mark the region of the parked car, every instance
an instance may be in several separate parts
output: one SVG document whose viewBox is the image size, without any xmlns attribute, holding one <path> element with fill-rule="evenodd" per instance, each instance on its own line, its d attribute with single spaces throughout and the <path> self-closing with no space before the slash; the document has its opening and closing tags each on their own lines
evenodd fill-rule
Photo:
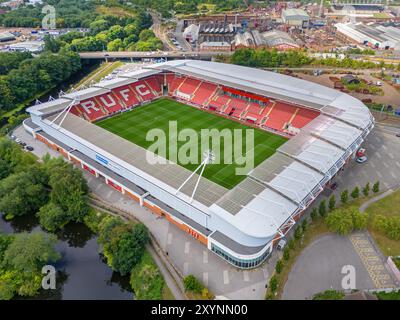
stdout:
<svg viewBox="0 0 400 320">
<path fill-rule="evenodd" d="M 18 138 L 14 141 L 19 144 L 20 143 L 22 142 L 21 139 Z"/>
<path fill-rule="evenodd" d="M 400 137 L 400 133 L 398 133 L 397 132 L 396 137 Z"/>
<path fill-rule="evenodd" d="M 278 243 L 277 248 L 279 250 L 283 250 L 287 243 L 286 239 L 282 238 Z"/>
<path fill-rule="evenodd" d="M 362 163 L 366 162 L 368 158 L 365 156 L 361 157 L 360 157 L 356 159 L 356 162 L 361 164 Z"/>
<path fill-rule="evenodd" d="M 25 147 L 27 144 L 24 142 L 20 142 L 19 144 L 23 147 Z"/>
<path fill-rule="evenodd" d="M 330 189 L 332 190 L 336 190 L 338 186 L 338 184 L 339 183 L 335 182 L 331 184 Z"/>
<path fill-rule="evenodd" d="M 376 83 L 377 86 L 382 86 L 382 82 L 378 81 Z"/>
<path fill-rule="evenodd" d="M 31 146 L 26 146 L 26 150 L 27 150 L 31 152 L 35 149 Z"/>
</svg>

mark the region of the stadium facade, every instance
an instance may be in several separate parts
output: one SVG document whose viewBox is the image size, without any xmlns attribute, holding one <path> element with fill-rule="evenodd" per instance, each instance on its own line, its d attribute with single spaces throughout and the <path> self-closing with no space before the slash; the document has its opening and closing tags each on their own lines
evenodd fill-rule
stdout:
<svg viewBox="0 0 400 320">
<path fill-rule="evenodd" d="M 374 126 L 374 119 L 366 106 L 358 100 L 344 93 L 302 80 L 270 72 L 239 66 L 204 61 L 178 60 L 149 66 L 113 80 L 104 81 L 86 89 L 62 95 L 59 99 L 36 105 L 28 109 L 31 117 L 24 122 L 25 129 L 70 160 L 117 190 L 125 194 L 195 237 L 212 251 L 238 268 L 253 268 L 261 264 L 269 255 L 277 243 L 293 226 L 305 210 L 334 179 L 352 158 Z M 245 179 L 230 190 L 202 177 L 193 198 L 192 195 L 198 175 L 188 180 L 192 172 L 174 163 L 150 165 L 146 160 L 146 150 L 91 123 L 150 102 L 163 96 L 168 96 L 192 106 L 291 138 L 277 150 L 277 152 L 251 171 Z"/>
</svg>

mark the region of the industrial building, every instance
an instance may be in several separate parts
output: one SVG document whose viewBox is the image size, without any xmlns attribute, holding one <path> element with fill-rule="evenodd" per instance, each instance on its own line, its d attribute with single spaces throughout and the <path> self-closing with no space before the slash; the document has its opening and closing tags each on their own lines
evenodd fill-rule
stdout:
<svg viewBox="0 0 400 320">
<path fill-rule="evenodd" d="M 337 31 L 337 36 L 340 40 L 369 46 L 376 49 L 389 50 L 400 50 L 400 31 L 398 28 L 391 26 L 384 26 L 375 24 L 354 23 L 348 22 L 350 23 L 341 23 L 335 24 Z"/>
<path fill-rule="evenodd" d="M 309 16 L 304 10 L 300 9 L 287 9 L 282 11 L 282 19 L 283 23 L 284 23 L 291 26 L 302 27 L 307 27 L 309 24 L 310 17 Z"/>
</svg>

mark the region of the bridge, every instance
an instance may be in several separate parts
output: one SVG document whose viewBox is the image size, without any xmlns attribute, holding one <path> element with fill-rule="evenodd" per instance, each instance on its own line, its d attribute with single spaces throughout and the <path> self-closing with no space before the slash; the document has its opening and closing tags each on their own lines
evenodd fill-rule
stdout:
<svg viewBox="0 0 400 320">
<path fill-rule="evenodd" d="M 89 59 L 94 60 L 98 59 L 107 60 L 114 60 L 125 59 L 132 60 L 153 59 L 157 59 L 164 58 L 168 60 L 175 59 L 192 59 L 211 60 L 215 56 L 223 54 L 224 55 L 229 55 L 234 52 L 199 52 L 191 51 L 193 52 L 175 51 L 167 51 L 145 52 L 141 52 L 125 51 L 123 52 L 83 52 L 79 53 L 81 59 Z"/>
</svg>

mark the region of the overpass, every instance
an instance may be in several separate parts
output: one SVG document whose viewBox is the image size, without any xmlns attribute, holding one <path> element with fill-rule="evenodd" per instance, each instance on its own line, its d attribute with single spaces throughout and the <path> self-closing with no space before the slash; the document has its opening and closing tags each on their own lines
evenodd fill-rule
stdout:
<svg viewBox="0 0 400 320">
<path fill-rule="evenodd" d="M 234 52 L 199 52 L 169 51 L 142 52 L 125 51 L 123 52 L 83 52 L 79 53 L 81 59 L 90 59 L 94 60 L 96 59 L 115 60 L 122 59 L 135 60 L 150 59 L 165 58 L 169 60 L 174 59 L 192 59 L 211 60 L 215 56 L 223 54 L 228 56 Z"/>
</svg>

